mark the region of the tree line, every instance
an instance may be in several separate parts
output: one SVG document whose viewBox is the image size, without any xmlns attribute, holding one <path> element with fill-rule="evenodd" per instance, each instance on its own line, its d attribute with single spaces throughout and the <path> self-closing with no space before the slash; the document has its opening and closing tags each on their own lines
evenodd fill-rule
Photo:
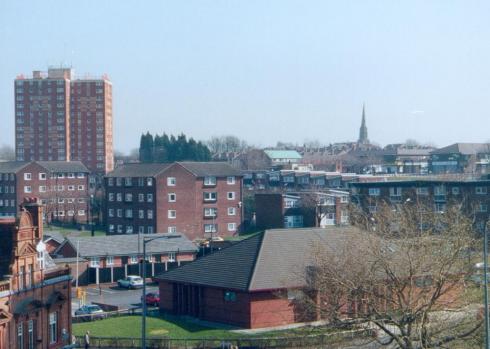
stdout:
<svg viewBox="0 0 490 349">
<path fill-rule="evenodd" d="M 196 141 L 192 137 L 188 139 L 183 133 L 177 136 L 172 135 L 168 136 L 165 132 L 161 135 L 155 134 L 155 136 L 148 132 L 142 135 L 140 140 L 139 157 L 140 162 L 145 163 L 160 163 L 178 161 L 211 161 L 211 153 L 207 146 L 200 141 Z"/>
</svg>

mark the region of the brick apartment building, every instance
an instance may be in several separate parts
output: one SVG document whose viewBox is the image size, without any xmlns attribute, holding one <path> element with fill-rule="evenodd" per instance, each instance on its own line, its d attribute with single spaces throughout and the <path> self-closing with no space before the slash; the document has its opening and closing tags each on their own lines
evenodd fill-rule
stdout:
<svg viewBox="0 0 490 349">
<path fill-rule="evenodd" d="M 345 225 L 349 223 L 349 214 L 348 210 L 349 198 L 350 193 L 346 191 L 334 190 L 328 190 L 325 192 L 293 192 L 284 194 L 280 193 L 255 193 L 256 226 L 260 229 L 285 228 L 322 227 L 337 225 Z"/>
<path fill-rule="evenodd" d="M 0 217 L 17 217 L 20 212 L 18 205 L 27 197 L 37 197 L 45 207 L 43 218 L 48 222 L 57 221 L 69 223 L 85 224 L 89 218 L 88 170 L 80 161 L 46 161 L 24 162 L 14 161 L 12 162 L 0 162 Z"/>
<path fill-rule="evenodd" d="M 406 205 L 419 204 L 425 207 L 432 207 L 435 212 L 445 212 L 450 205 L 456 205 L 460 206 L 463 212 L 469 215 L 474 219 L 475 227 L 478 231 L 482 232 L 489 217 L 490 194 L 488 195 L 490 188 L 490 180 L 458 179 L 455 177 L 452 179 L 446 178 L 428 177 L 414 180 L 408 180 L 404 179 L 381 182 L 361 183 L 351 183 L 352 195 L 351 200 L 355 203 L 360 205 L 366 213 L 374 213 L 383 202 L 392 205 Z"/>
<path fill-rule="evenodd" d="M 192 239 L 216 236 L 232 236 L 240 231 L 242 219 L 242 175 L 226 163 L 216 162 L 177 162 L 170 164 L 127 164 L 117 168 L 106 176 L 105 182 L 107 209 L 107 230 L 108 234 L 155 233 L 181 233 Z"/>
<path fill-rule="evenodd" d="M 4 217 L 0 219 L 0 233 L 2 241 L 0 245 L 0 349 L 21 348 L 60 348 L 70 343 L 71 335 L 71 282 L 70 269 L 63 266 L 58 267 L 54 264 L 45 250 L 42 240 L 43 231 L 42 220 L 42 206 L 33 201 L 22 204 L 21 213 L 18 219 Z"/>
<path fill-rule="evenodd" d="M 114 166 L 113 154 L 112 105 L 112 83 L 105 77 L 98 79 L 75 79 L 73 70 L 69 68 L 50 68 L 47 73 L 37 71 L 33 72 L 32 78 L 26 78 L 22 75 L 17 77 L 15 81 L 15 120 L 16 160 L 21 161 L 57 161 L 78 160 L 88 167 L 91 172 L 104 174 L 112 170 Z"/>
</svg>

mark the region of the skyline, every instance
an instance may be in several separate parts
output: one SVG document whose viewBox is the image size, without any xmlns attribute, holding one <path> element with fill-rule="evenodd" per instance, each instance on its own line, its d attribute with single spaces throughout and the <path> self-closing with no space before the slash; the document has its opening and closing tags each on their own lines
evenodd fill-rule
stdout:
<svg viewBox="0 0 490 349">
<path fill-rule="evenodd" d="M 413 1 L 393 4 L 388 1 L 307 2 L 284 1 L 258 2 L 145 2 L 146 7 L 135 7 L 128 3 L 87 1 L 82 4 L 49 1 L 41 3 L 26 1 L 21 4 L 4 2 L 0 5 L 0 51 L 4 53 L 0 67 L 0 121 L 6 132 L 0 143 L 14 146 L 14 110 L 13 89 L 15 76 L 61 64 L 72 65 L 79 76 L 108 74 L 114 86 L 114 138 L 116 150 L 127 152 L 139 146 L 139 136 L 145 132 L 175 134 L 182 132 L 198 140 L 206 140 L 216 135 L 231 134 L 259 146 L 274 145 L 277 141 L 301 143 L 306 140 L 318 140 L 324 144 L 356 140 L 361 121 L 362 105 L 366 103 L 366 118 L 370 141 L 381 144 L 400 143 L 410 138 L 443 146 L 456 142 L 486 142 L 489 138 L 484 126 L 488 125 L 486 100 L 490 92 L 490 50 L 485 39 L 490 33 L 490 25 L 484 16 L 490 5 L 482 1 L 453 3 Z"/>
</svg>

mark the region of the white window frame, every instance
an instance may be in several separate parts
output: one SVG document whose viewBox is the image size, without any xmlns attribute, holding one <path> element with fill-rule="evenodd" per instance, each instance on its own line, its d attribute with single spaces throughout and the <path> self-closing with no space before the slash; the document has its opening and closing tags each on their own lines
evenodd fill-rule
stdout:
<svg viewBox="0 0 490 349">
<path fill-rule="evenodd" d="M 233 232 L 236 231 L 236 223 L 232 222 L 233 223 L 228 223 L 227 225 L 227 229 L 229 232 Z"/>
<path fill-rule="evenodd" d="M 229 216 L 235 216 L 236 214 L 236 208 L 234 207 L 228 207 L 227 212 Z"/>
<path fill-rule="evenodd" d="M 25 181 L 29 181 L 32 180 L 32 174 L 30 173 L 24 173 L 24 179 Z"/>
<path fill-rule="evenodd" d="M 235 200 L 236 196 L 235 192 L 227 192 L 227 200 Z M 231 197 L 230 195 L 231 193 Z"/>
<path fill-rule="evenodd" d="M 114 256 L 107 256 L 106 259 L 106 265 L 109 266 L 113 266 L 114 264 Z"/>
<path fill-rule="evenodd" d="M 235 176 L 228 176 L 227 179 L 227 184 L 230 185 L 234 185 L 235 183 Z"/>
<path fill-rule="evenodd" d="M 168 193 L 168 202 L 176 202 L 176 193 Z"/>
<path fill-rule="evenodd" d="M 167 177 L 167 186 L 176 186 L 176 178 L 174 177 Z"/>
<path fill-rule="evenodd" d="M 30 186 L 24 186 L 24 193 L 32 193 L 32 187 Z"/>
<path fill-rule="evenodd" d="M 168 219 L 176 219 L 176 210 L 168 210 Z"/>
<path fill-rule="evenodd" d="M 204 182 L 204 186 L 216 186 L 217 182 L 217 178 L 214 176 L 205 176 L 204 179 L 203 184 Z"/>
<path fill-rule="evenodd" d="M 40 180 L 46 180 L 47 178 L 46 173 L 39 173 L 38 177 L 39 179 Z"/>
</svg>

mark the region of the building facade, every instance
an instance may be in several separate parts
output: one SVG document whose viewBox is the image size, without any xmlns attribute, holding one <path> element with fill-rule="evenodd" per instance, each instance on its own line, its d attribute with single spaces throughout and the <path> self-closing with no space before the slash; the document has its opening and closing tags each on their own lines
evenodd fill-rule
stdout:
<svg viewBox="0 0 490 349">
<path fill-rule="evenodd" d="M 126 164 L 108 174 L 105 181 L 107 209 L 106 215 L 107 230 L 108 234 L 155 233 L 180 233 L 186 235 L 190 240 L 215 236 L 230 236 L 238 233 L 241 227 L 242 217 L 242 175 L 225 163 L 210 162 L 206 163 L 192 162 L 177 162 L 172 164 Z"/>
<path fill-rule="evenodd" d="M 0 162 L 0 217 L 15 217 L 19 215 L 20 211 L 18 204 L 28 197 L 37 197 L 45 207 L 43 211 L 45 221 L 49 222 L 56 221 L 68 223 L 83 224 L 87 223 L 89 214 L 88 169 L 79 161 L 39 161 L 35 162 Z"/>
<path fill-rule="evenodd" d="M 108 78 L 75 80 L 74 73 L 71 68 L 50 68 L 47 73 L 37 71 L 33 72 L 32 78 L 27 78 L 21 75 L 16 78 L 14 86 L 15 92 L 15 118 L 16 160 L 21 161 L 61 161 L 78 160 L 83 162 L 92 172 L 105 174 L 113 169 L 112 116 L 112 85 Z"/>
<path fill-rule="evenodd" d="M 42 242 L 43 229 L 42 224 L 42 206 L 33 200 L 22 204 L 22 211 L 18 219 L 12 218 L 0 218 L 0 233 L 2 237 L 0 248 L 0 349 L 21 348 L 61 348 L 71 342 L 71 278 L 69 268 L 55 265 L 49 257 Z"/>
</svg>

